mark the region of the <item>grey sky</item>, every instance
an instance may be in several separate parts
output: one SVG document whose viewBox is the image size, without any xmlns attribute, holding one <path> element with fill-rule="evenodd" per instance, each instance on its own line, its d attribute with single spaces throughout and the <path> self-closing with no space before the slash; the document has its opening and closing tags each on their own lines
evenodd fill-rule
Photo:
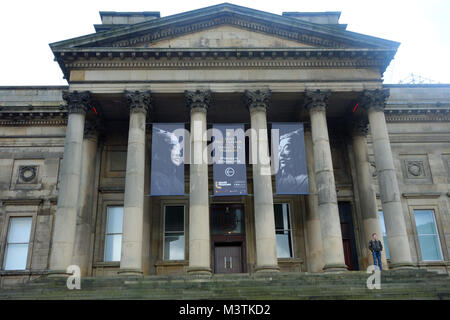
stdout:
<svg viewBox="0 0 450 320">
<path fill-rule="evenodd" d="M 98 11 L 161 11 L 161 17 L 225 2 L 194 0 L 187 1 L 173 0 L 156 1 L 128 0 L 80 0 L 76 1 L 54 0 L 25 1 L 21 0 L 0 0 L 0 33 L 1 37 L 0 60 L 0 85 L 50 85 L 67 84 L 49 48 L 49 43 L 71 38 L 95 32 L 92 25 L 101 23 Z M 385 83 L 397 83 L 412 73 L 442 83 L 450 83 L 450 0 L 379 0 L 375 1 L 359 0 L 315 0 L 311 1 L 261 0 L 248 0 L 246 1 L 228 1 L 235 4 L 273 13 L 280 14 L 284 11 L 342 11 L 340 22 L 348 24 L 347 30 L 401 42 L 398 52 L 385 74 Z"/>
</svg>

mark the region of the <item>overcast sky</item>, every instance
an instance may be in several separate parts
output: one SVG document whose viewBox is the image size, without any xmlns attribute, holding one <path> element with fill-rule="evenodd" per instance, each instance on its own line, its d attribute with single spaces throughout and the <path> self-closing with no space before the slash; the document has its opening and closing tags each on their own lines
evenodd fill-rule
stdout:
<svg viewBox="0 0 450 320">
<path fill-rule="evenodd" d="M 159 1 L 141 0 L 79 0 L 75 1 L 59 0 L 0 0 L 0 85 L 67 85 L 57 63 L 53 61 L 53 55 L 48 45 L 50 43 L 88 34 L 95 32 L 93 24 L 101 24 L 99 11 L 160 11 L 162 17 L 220 3 L 224 1 L 190 0 L 163 0 Z M 397 83 L 413 73 L 440 83 L 450 83 L 450 0 L 328 0 L 289 1 L 285 0 L 248 0 L 244 1 L 228 1 L 235 4 L 277 14 L 287 11 L 342 11 L 340 23 L 348 24 L 347 30 L 401 42 L 400 47 L 395 58 L 384 75 L 385 83 Z"/>
</svg>

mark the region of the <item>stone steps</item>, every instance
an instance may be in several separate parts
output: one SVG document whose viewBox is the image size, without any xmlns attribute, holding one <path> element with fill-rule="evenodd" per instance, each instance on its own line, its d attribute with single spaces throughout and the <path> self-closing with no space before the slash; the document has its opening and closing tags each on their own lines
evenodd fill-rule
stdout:
<svg viewBox="0 0 450 320">
<path fill-rule="evenodd" d="M 332 274 L 284 273 L 265 275 L 245 274 L 223 275 L 215 275 L 210 278 L 193 277 L 185 275 L 173 276 L 147 276 L 139 278 L 134 277 L 82 278 L 81 283 L 82 290 L 67 290 L 65 278 L 50 278 L 42 277 L 33 281 L 10 288 L 0 289 L 0 299 L 169 299 L 221 299 L 225 300 L 236 299 L 385 299 L 450 299 L 450 279 L 448 275 L 433 273 L 422 270 L 406 270 L 404 271 L 383 271 L 381 275 L 381 290 L 369 290 L 366 286 L 366 280 L 370 274 L 363 272 L 348 272 Z"/>
</svg>

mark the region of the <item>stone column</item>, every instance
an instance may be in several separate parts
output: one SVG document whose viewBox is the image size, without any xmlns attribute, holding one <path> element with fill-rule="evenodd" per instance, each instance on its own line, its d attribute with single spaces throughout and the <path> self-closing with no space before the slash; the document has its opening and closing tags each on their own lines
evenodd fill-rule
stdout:
<svg viewBox="0 0 450 320">
<path fill-rule="evenodd" d="M 363 246 L 367 264 L 366 267 L 373 264 L 373 259 L 368 247 L 369 242 L 372 238 L 372 234 L 376 233 L 379 239 L 383 244 L 383 248 L 384 246 L 381 226 L 378 214 L 378 210 L 375 191 L 373 187 L 368 156 L 368 149 L 366 136 L 368 131 L 368 126 L 367 119 L 363 118 L 353 120 L 352 135 L 352 143 L 355 161 L 356 171 L 356 178 L 358 187 L 359 199 L 363 224 L 364 243 Z M 386 260 L 385 249 L 382 252 L 382 264 L 384 269 L 387 269 L 388 265 Z"/>
<path fill-rule="evenodd" d="M 315 91 L 306 91 L 306 101 L 305 106 L 309 111 L 311 122 L 312 137 L 314 158 L 316 185 L 318 196 L 318 209 L 322 236 L 324 265 L 323 270 L 328 272 L 343 271 L 347 269 L 344 258 L 342 238 L 335 183 L 331 153 L 326 118 L 326 109 L 328 97 L 331 92 L 317 90 Z"/>
<path fill-rule="evenodd" d="M 125 94 L 130 112 L 130 117 L 128 141 L 126 171 L 125 185 L 123 227 L 120 269 L 119 273 L 123 275 L 142 275 L 142 254 L 143 226 L 144 218 L 143 214 L 144 200 L 145 155 L 145 146 L 146 116 L 151 104 L 151 96 L 150 91 L 138 91 L 132 92 L 126 91 Z"/>
<path fill-rule="evenodd" d="M 92 212 L 93 198 L 95 194 L 94 188 L 96 179 L 99 179 L 95 175 L 97 159 L 98 133 L 98 121 L 89 121 L 87 120 L 85 124 L 84 135 L 82 146 L 81 175 L 78 202 L 78 208 L 76 229 L 74 255 L 72 260 L 72 264 L 80 266 L 81 276 L 88 276 L 89 259 L 91 255 L 90 251 L 92 230 L 95 227 L 91 225 L 92 219 Z"/>
<path fill-rule="evenodd" d="M 318 197 L 315 176 L 315 170 L 313 148 L 311 129 L 305 127 L 305 132 L 304 132 L 307 167 L 308 173 L 309 194 L 307 197 L 307 205 L 306 220 L 307 236 L 308 254 L 307 258 L 308 270 L 310 272 L 321 272 L 324 265 L 323 258 L 323 248 L 320 225 L 320 218 L 318 210 Z"/>
<path fill-rule="evenodd" d="M 250 112 L 252 135 L 251 141 L 253 153 L 257 152 L 257 159 L 253 159 L 252 169 L 253 179 L 255 223 L 256 257 L 256 263 L 255 272 L 279 272 L 277 257 L 276 246 L 275 221 L 273 203 L 272 184 L 271 169 L 269 160 L 269 150 L 266 113 L 268 106 L 268 100 L 271 94 L 269 90 L 262 90 L 250 91 L 246 90 L 245 93 L 246 104 Z"/>
<path fill-rule="evenodd" d="M 50 259 L 50 275 L 65 275 L 67 267 L 72 264 L 72 258 L 74 250 L 74 245 L 80 183 L 82 152 L 82 147 L 85 116 L 90 104 L 90 92 L 66 92 L 63 92 L 63 99 L 66 101 L 68 110 L 68 121 L 64 149 L 59 188 L 57 208 L 54 225 L 52 248 Z"/>
<path fill-rule="evenodd" d="M 360 105 L 367 110 L 371 130 L 373 150 L 374 154 L 380 193 L 385 222 L 390 254 L 391 269 L 404 268 L 409 268 L 413 267 L 406 227 L 400 197 L 400 193 L 398 185 L 394 163 L 384 114 L 385 102 L 389 94 L 389 89 L 377 90 L 367 90 L 363 92 Z"/>
<path fill-rule="evenodd" d="M 204 156 L 207 146 L 206 133 L 207 127 L 206 116 L 210 101 L 211 92 L 209 90 L 205 91 L 195 90 L 197 91 L 185 91 L 186 105 L 190 109 L 191 123 L 190 135 L 191 143 L 190 175 L 189 218 L 189 265 L 187 272 L 192 275 L 211 275 L 210 246 L 209 203 L 208 178 L 208 163 Z"/>
</svg>

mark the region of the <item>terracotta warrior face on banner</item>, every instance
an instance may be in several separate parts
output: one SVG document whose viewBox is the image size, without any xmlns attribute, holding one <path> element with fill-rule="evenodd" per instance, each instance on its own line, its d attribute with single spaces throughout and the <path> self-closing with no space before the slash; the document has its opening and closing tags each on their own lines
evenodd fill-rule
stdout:
<svg viewBox="0 0 450 320">
<path fill-rule="evenodd" d="M 294 135 L 300 137 L 298 131 L 294 131 L 283 135 L 280 137 L 279 152 L 279 157 L 280 169 L 284 175 L 285 174 L 294 173 L 296 167 L 292 157 L 294 155 L 301 155 L 301 150 L 293 143 Z"/>
</svg>

